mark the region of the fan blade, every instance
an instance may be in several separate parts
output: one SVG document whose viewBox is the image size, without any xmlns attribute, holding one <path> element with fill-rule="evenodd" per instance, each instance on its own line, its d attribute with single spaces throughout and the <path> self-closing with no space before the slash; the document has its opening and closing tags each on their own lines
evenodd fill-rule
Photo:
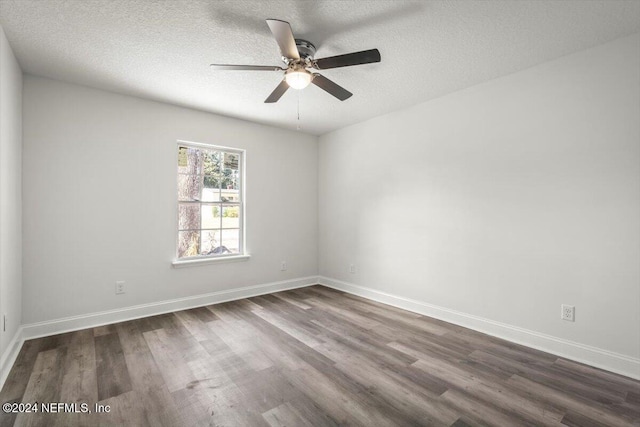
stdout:
<svg viewBox="0 0 640 427">
<path fill-rule="evenodd" d="M 365 64 L 379 62 L 381 61 L 381 57 L 379 51 L 375 49 L 368 50 L 341 55 L 318 59 L 315 62 L 316 67 L 321 70 L 341 67 Z"/>
<path fill-rule="evenodd" d="M 313 78 L 311 82 L 320 88 L 342 101 L 347 99 L 352 96 L 352 93 L 328 79 L 321 75 L 316 73 Z"/>
<path fill-rule="evenodd" d="M 246 65 L 240 65 L 218 64 L 210 64 L 211 67 L 216 70 L 235 70 L 258 71 L 284 71 L 285 69 L 278 66 L 268 66 Z"/>
<path fill-rule="evenodd" d="M 267 19 L 266 21 L 280 49 L 282 56 L 283 56 L 289 59 L 300 59 L 299 53 L 296 45 L 294 36 L 290 25 L 288 22 L 274 19 Z"/>
<path fill-rule="evenodd" d="M 274 90 L 264 102 L 267 103 L 274 103 L 278 101 L 281 97 L 288 89 L 289 87 L 284 78 L 281 82 Z"/>
</svg>

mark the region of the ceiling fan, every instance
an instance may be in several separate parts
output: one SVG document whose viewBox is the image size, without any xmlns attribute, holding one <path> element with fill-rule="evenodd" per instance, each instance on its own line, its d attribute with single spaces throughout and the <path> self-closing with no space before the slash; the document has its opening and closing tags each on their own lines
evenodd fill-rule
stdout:
<svg viewBox="0 0 640 427">
<path fill-rule="evenodd" d="M 272 66 L 210 64 L 216 70 L 280 71 L 284 71 L 284 79 L 267 98 L 264 103 L 276 103 L 290 87 L 296 89 L 303 89 L 312 83 L 342 101 L 351 97 L 352 93 L 315 71 L 341 67 L 380 62 L 381 58 L 379 51 L 374 49 L 318 59 L 314 58 L 316 47 L 308 41 L 300 39 L 295 39 L 290 24 L 284 20 L 268 19 L 266 21 L 279 47 L 286 67 Z"/>
</svg>

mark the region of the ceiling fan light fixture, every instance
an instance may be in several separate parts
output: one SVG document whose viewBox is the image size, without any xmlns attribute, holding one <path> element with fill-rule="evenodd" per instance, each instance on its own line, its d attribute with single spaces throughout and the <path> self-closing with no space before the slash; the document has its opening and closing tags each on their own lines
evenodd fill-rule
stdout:
<svg viewBox="0 0 640 427">
<path fill-rule="evenodd" d="M 274 71 L 284 71 L 285 75 L 278 85 L 264 101 L 266 103 L 275 103 L 284 95 L 289 88 L 300 90 L 305 88 L 311 83 L 343 102 L 354 94 L 315 71 L 381 62 L 380 51 L 373 49 L 317 59 L 314 58 L 316 51 L 315 46 L 308 41 L 301 39 L 295 39 L 291 26 L 288 22 L 275 19 L 266 19 L 267 24 L 278 45 L 286 69 L 280 66 L 243 65 L 221 64 L 210 64 L 216 70 Z"/>
<path fill-rule="evenodd" d="M 309 85 L 312 79 L 312 75 L 307 70 L 291 70 L 286 73 L 285 78 L 286 82 L 291 88 L 300 90 L 303 89 Z"/>
</svg>

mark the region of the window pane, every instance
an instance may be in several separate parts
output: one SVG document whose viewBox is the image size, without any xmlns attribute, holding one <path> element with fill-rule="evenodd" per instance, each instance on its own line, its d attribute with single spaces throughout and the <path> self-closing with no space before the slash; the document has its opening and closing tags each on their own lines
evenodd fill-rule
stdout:
<svg viewBox="0 0 640 427">
<path fill-rule="evenodd" d="M 203 204 L 201 208 L 201 213 L 202 229 L 216 229 L 220 228 L 221 224 L 220 220 L 221 218 L 221 209 L 220 205 L 207 204 Z"/>
<path fill-rule="evenodd" d="M 208 151 L 204 153 L 203 161 L 204 163 L 204 174 L 209 175 L 219 175 L 221 172 L 221 161 L 222 153 L 218 151 L 212 152 Z"/>
<path fill-rule="evenodd" d="M 239 168 L 239 161 L 240 155 L 237 153 L 228 152 L 224 152 L 222 153 L 223 159 L 223 165 L 224 169 L 228 169 L 237 171 Z"/>
<path fill-rule="evenodd" d="M 222 171 L 222 175 L 224 179 L 223 186 L 223 188 L 237 188 L 237 184 L 239 180 L 239 171 L 237 170 L 233 170 L 226 168 Z"/>
<path fill-rule="evenodd" d="M 215 201 L 215 202 L 220 201 L 220 183 L 221 181 L 220 176 L 204 176 L 204 184 L 202 196 L 202 201 L 210 202 Z"/>
<path fill-rule="evenodd" d="M 179 258 L 192 256 L 196 256 L 200 254 L 200 233 L 197 231 L 180 231 L 178 234 L 178 256 Z"/>
<path fill-rule="evenodd" d="M 221 178 L 221 201 L 238 202 L 240 201 L 239 186 L 240 181 L 239 172 L 239 155 L 235 153 L 230 153 L 224 152 L 224 167 Z"/>
<path fill-rule="evenodd" d="M 203 151 L 199 149 L 188 147 L 178 146 L 178 173 L 193 174 L 203 174 Z"/>
<path fill-rule="evenodd" d="M 222 228 L 239 228 L 240 220 L 239 216 L 240 208 L 237 204 L 236 206 L 222 206 Z"/>
<path fill-rule="evenodd" d="M 222 246 L 230 253 L 238 254 L 240 250 L 240 230 L 236 229 L 232 230 L 222 230 Z"/>
<path fill-rule="evenodd" d="M 239 176 L 239 172 L 236 170 L 224 169 L 222 173 L 222 188 L 234 189 L 238 189 Z"/>
<path fill-rule="evenodd" d="M 200 189 L 202 178 L 201 176 L 193 175 L 178 175 L 178 201 L 192 201 L 200 199 Z"/>
<path fill-rule="evenodd" d="M 202 230 L 202 248 L 201 255 L 210 255 L 219 253 L 220 239 L 220 230 Z"/>
<path fill-rule="evenodd" d="M 197 203 L 193 204 L 180 204 L 179 207 L 178 224 L 179 222 L 179 230 L 196 229 L 200 229 L 200 205 Z"/>
<path fill-rule="evenodd" d="M 229 202 L 240 202 L 239 180 L 236 172 L 225 175 L 222 176 L 221 195 L 221 200 Z M 230 170 L 225 170 L 226 173 Z"/>
</svg>

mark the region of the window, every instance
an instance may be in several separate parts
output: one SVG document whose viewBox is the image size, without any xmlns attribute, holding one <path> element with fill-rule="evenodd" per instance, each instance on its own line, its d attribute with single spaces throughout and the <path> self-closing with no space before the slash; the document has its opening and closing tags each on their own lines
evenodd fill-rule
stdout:
<svg viewBox="0 0 640 427">
<path fill-rule="evenodd" d="M 177 259 L 191 259 L 239 255 L 244 253 L 243 236 L 244 197 L 243 190 L 243 169 L 244 151 L 215 146 L 178 141 L 178 167 L 177 180 L 178 216 Z"/>
</svg>

